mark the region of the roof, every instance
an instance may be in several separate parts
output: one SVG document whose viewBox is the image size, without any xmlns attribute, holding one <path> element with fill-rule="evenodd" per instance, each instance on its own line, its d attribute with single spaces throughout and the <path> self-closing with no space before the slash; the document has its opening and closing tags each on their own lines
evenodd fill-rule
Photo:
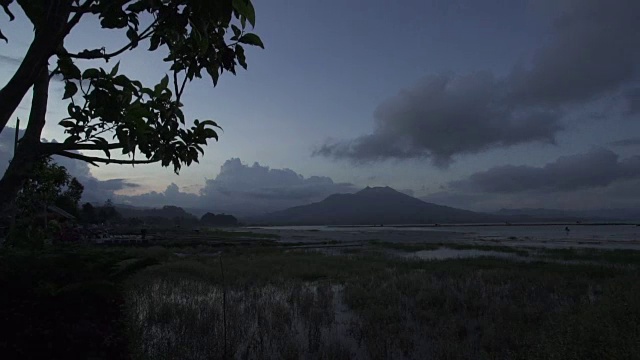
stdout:
<svg viewBox="0 0 640 360">
<path fill-rule="evenodd" d="M 75 216 L 74 216 L 62 209 L 56 206 L 52 205 L 48 205 L 47 208 L 48 210 L 57 214 L 70 220 L 74 220 L 76 219 Z"/>
</svg>

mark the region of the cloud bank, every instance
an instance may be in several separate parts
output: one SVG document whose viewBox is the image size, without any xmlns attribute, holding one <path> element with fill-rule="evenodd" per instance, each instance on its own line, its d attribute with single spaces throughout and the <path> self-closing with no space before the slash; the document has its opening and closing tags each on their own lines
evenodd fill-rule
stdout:
<svg viewBox="0 0 640 360">
<path fill-rule="evenodd" d="M 464 179 L 450 182 L 443 191 L 426 196 L 425 200 L 449 205 L 482 210 L 495 210 L 501 208 L 567 208 L 578 209 L 622 207 L 636 207 L 640 198 L 640 155 L 623 158 L 609 149 L 599 148 L 585 153 L 561 157 L 541 167 L 527 166 L 501 166 L 475 173 Z"/>
<path fill-rule="evenodd" d="M 116 196 L 117 201 L 143 206 L 151 206 L 174 205 L 210 211 L 231 213 L 239 216 L 260 214 L 321 200 L 334 193 L 347 193 L 356 191 L 355 186 L 349 183 L 335 183 L 331 178 L 322 176 L 311 176 L 307 178 L 290 169 L 274 169 L 255 163 L 251 166 L 243 163 L 239 158 L 233 158 L 228 160 L 221 166 L 219 174 L 213 179 L 208 179 L 199 194 L 183 192 L 174 184 L 169 185 L 164 192 L 153 192 L 132 196 Z"/>
<path fill-rule="evenodd" d="M 562 119 L 574 106 L 617 95 L 625 96 L 627 103 L 627 115 L 638 114 L 638 65 L 640 58 L 640 22 L 636 19 L 640 10 L 640 2 L 633 0 L 608 1 L 604 0 L 586 0 L 582 1 L 567 1 L 553 23 L 550 40 L 534 54 L 529 64 L 519 64 L 506 77 L 498 77 L 488 72 L 480 72 L 464 75 L 449 74 L 427 77 L 378 106 L 374 113 L 374 129 L 372 133 L 348 140 L 328 141 L 317 148 L 312 154 L 337 159 L 346 159 L 359 163 L 392 159 L 429 158 L 435 165 L 446 166 L 457 156 L 477 153 L 489 149 L 536 142 L 553 143 L 558 132 L 564 129 Z"/>
<path fill-rule="evenodd" d="M 554 161 L 542 167 L 522 166 L 514 166 L 510 165 L 497 167 L 471 175 L 468 179 L 453 182 L 449 185 L 454 189 L 463 191 L 469 190 L 493 193 L 513 193 L 533 191 L 554 192 L 560 192 L 605 187 L 616 181 L 621 180 L 640 178 L 640 155 L 621 160 L 617 154 L 609 150 L 600 148 L 587 153 L 561 157 Z"/>
</svg>

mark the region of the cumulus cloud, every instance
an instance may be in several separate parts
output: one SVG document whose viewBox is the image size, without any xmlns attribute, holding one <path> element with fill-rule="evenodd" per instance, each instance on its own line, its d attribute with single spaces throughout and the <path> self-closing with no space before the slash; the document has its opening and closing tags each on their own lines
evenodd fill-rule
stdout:
<svg viewBox="0 0 640 360">
<path fill-rule="evenodd" d="M 640 13 L 640 2 L 633 0 L 608 1 L 604 0 L 568 1 L 553 24 L 550 41 L 536 52 L 529 63 L 518 64 L 507 76 L 500 78 L 488 72 L 480 72 L 464 75 L 451 74 L 427 77 L 378 106 L 374 113 L 374 133 L 348 140 L 328 141 L 314 151 L 314 155 L 365 162 L 389 159 L 429 158 L 437 165 L 445 166 L 458 155 L 478 153 L 487 149 L 534 142 L 553 143 L 557 133 L 563 130 L 562 117 L 575 106 L 625 92 L 632 113 L 637 109 L 637 93 L 630 89 L 639 81 L 636 73 L 640 50 L 640 25 L 636 14 Z"/>
<path fill-rule="evenodd" d="M 478 191 L 492 193 L 513 193 L 533 191 L 556 192 L 562 192 L 601 187 L 605 187 L 618 180 L 640 178 L 640 156 L 635 156 L 621 160 L 617 154 L 609 150 L 600 148 L 587 153 L 560 157 L 556 161 L 549 163 L 542 167 L 522 166 L 514 166 L 510 165 L 497 167 L 473 174 L 465 180 L 455 181 L 450 184 L 453 189 Z"/>
<path fill-rule="evenodd" d="M 117 202 L 136 206 L 151 207 L 161 207 L 167 205 L 179 206 L 189 208 L 198 208 L 204 205 L 205 201 L 195 194 L 180 191 L 179 187 L 175 183 L 171 183 L 163 192 L 159 192 L 153 191 L 137 195 L 116 195 L 114 199 Z"/>
<path fill-rule="evenodd" d="M 208 179 L 198 195 L 181 191 L 176 184 L 171 184 L 162 192 L 151 192 L 138 195 L 128 196 L 120 195 L 116 197 L 117 201 L 134 205 L 156 207 L 166 205 L 173 205 L 209 211 L 232 213 L 239 216 L 254 215 L 318 201 L 334 193 L 346 193 L 358 191 L 353 185 L 348 183 L 335 183 L 331 178 L 322 176 L 311 176 L 307 178 L 290 169 L 274 169 L 255 163 L 251 165 L 244 164 L 239 158 L 233 158 L 228 160 L 221 166 L 219 174 L 213 179 Z"/>
<path fill-rule="evenodd" d="M 335 183 L 331 178 L 322 176 L 311 176 L 307 178 L 290 169 L 274 169 L 255 163 L 251 166 L 242 163 L 240 159 L 234 158 L 226 161 L 221 167 L 220 172 L 215 179 L 208 179 L 200 195 L 216 208 L 225 209 L 230 212 L 250 212 L 257 213 L 276 210 L 320 200 L 334 193 L 343 193 L 356 191 L 355 187 L 348 183 Z"/>
</svg>

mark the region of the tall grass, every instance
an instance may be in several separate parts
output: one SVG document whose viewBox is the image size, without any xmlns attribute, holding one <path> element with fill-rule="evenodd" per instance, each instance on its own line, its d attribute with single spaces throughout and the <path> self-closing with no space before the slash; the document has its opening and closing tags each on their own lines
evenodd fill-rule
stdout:
<svg viewBox="0 0 640 360">
<path fill-rule="evenodd" d="M 218 259 L 206 258 L 170 262 L 144 270 L 128 286 L 128 316 L 136 357 L 150 359 L 188 358 L 193 359 L 234 358 L 337 359 L 341 358 L 478 359 L 570 359 L 631 358 L 640 351 L 640 285 L 637 281 L 637 269 L 588 265 L 573 265 L 541 262 L 519 263 L 489 258 L 436 261 L 409 261 L 380 256 L 329 256 L 316 253 L 269 251 L 225 254 L 226 307 L 223 309 L 223 294 Z"/>
</svg>

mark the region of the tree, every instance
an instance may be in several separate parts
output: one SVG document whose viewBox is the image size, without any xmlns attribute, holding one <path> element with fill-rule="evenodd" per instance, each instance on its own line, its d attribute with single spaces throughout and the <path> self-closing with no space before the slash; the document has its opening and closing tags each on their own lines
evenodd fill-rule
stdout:
<svg viewBox="0 0 640 360">
<path fill-rule="evenodd" d="M 67 185 L 65 190 L 54 202 L 54 204 L 64 210 L 77 217 L 79 216 L 79 211 L 78 206 L 82 196 L 84 190 L 84 186 L 75 178 L 71 178 L 71 179 Z"/>
<path fill-rule="evenodd" d="M 81 218 L 83 222 L 88 223 L 95 223 L 96 221 L 96 212 L 94 206 L 90 203 L 86 202 L 88 203 L 83 204 L 81 210 Z"/>
<path fill-rule="evenodd" d="M 71 177 L 65 168 L 52 162 L 51 159 L 48 158 L 37 162 L 34 166 L 32 174 L 27 178 L 17 195 L 16 202 L 19 217 L 26 218 L 31 218 L 35 215 L 41 213 L 49 205 L 54 204 L 73 214 L 77 214 L 78 204 L 82 195 L 84 187 L 77 179 Z"/>
<path fill-rule="evenodd" d="M 121 217 L 120 213 L 116 209 L 109 198 L 104 204 L 104 205 L 98 208 L 97 217 L 97 221 L 101 223 L 107 223 L 115 221 L 120 219 Z"/>
<path fill-rule="evenodd" d="M 175 172 L 198 161 L 208 140 L 218 138 L 215 121 L 196 119 L 189 127 L 182 111 L 181 97 L 187 83 L 202 76 L 204 70 L 216 86 L 219 76 L 226 71 L 235 74 L 237 65 L 247 68 L 243 44 L 264 47 L 259 37 L 247 31 L 247 24 L 255 27 L 255 13 L 251 0 L 16 0 L 0 0 L 4 12 L 13 22 L 15 9 L 21 9 L 34 27 L 33 40 L 16 72 L 0 91 L 0 133 L 4 130 L 9 120 L 28 91 L 32 89 L 32 101 L 27 127 L 10 164 L 0 182 L 0 208 L 12 201 L 35 164 L 41 159 L 55 155 L 81 160 L 96 165 L 100 163 L 131 164 L 159 163 L 163 166 L 172 166 Z M 109 69 L 92 66 L 109 62 L 138 47 L 147 42 L 148 51 L 168 54 L 163 60 L 168 66 L 168 73 L 154 87 L 146 87 L 140 82 L 120 73 L 119 62 Z M 68 48 L 65 40 L 79 22 L 86 17 L 97 17 L 102 29 L 121 30 L 127 43 L 121 49 L 109 50 L 99 46 L 75 52 Z M 62 143 L 45 143 L 40 140 L 44 125 L 49 92 L 49 84 L 52 78 L 63 81 L 65 86 L 63 100 L 68 101 L 68 116 L 58 121 L 68 136 Z M 126 159 L 113 159 L 110 153 L 117 149 Z M 89 156 L 78 151 L 99 152 L 105 156 Z M 0 28 L 0 40 L 9 41 Z M 107 135 L 113 135 L 110 142 Z"/>
<path fill-rule="evenodd" d="M 77 215 L 78 204 L 82 195 L 83 187 L 77 180 L 69 175 L 65 168 L 52 162 L 50 158 L 38 161 L 32 166 L 33 171 L 24 182 L 16 197 L 16 207 L 17 211 L 15 224 L 12 228 L 9 238 L 12 245 L 21 245 L 36 248 L 42 246 L 42 242 L 46 236 L 56 233 L 55 227 L 50 226 L 54 222 L 48 222 L 46 217 L 41 216 L 47 212 L 48 205 L 55 204 L 70 213 Z"/>
</svg>

